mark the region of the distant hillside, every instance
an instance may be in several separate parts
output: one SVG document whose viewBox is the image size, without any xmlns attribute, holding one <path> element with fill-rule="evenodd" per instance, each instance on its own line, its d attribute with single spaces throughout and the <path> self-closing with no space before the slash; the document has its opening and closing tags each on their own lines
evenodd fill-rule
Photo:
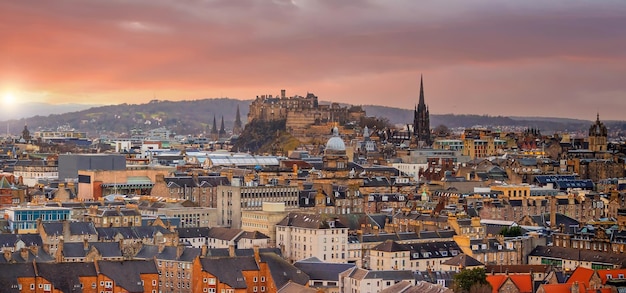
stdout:
<svg viewBox="0 0 626 293">
<path fill-rule="evenodd" d="M 544 117 L 513 117 L 478 115 L 463 115 L 451 114 L 435 115 L 431 114 L 431 127 L 434 128 L 439 125 L 445 125 L 450 128 L 487 127 L 528 127 L 537 128 L 546 133 L 550 133 L 558 131 L 586 131 L 593 122 L 593 121 L 566 118 Z M 364 108 L 368 116 L 385 117 L 389 119 L 392 124 L 402 124 L 400 125 L 412 124 L 413 118 L 413 110 L 404 109 L 373 105 L 367 105 L 362 107 Z M 623 132 L 626 131 L 626 121 L 603 121 L 610 130 Z"/>
<path fill-rule="evenodd" d="M 104 134 L 111 133 L 129 133 L 131 129 L 137 128 L 148 130 L 164 126 L 177 134 L 194 134 L 209 133 L 215 115 L 218 128 L 223 115 L 227 131 L 231 129 L 234 123 L 237 106 L 239 106 L 242 121 L 246 123 L 250 100 L 240 100 L 224 98 L 187 101 L 160 101 L 156 100 L 143 104 L 126 104 L 95 107 L 74 112 L 44 116 L 36 116 L 24 119 L 0 122 L 0 126 L 9 124 L 11 133 L 17 135 L 26 124 L 32 132 L 44 129 L 54 130 L 58 128 L 73 129 L 87 132 L 91 138 Z M 556 131 L 586 131 L 593 121 L 544 117 L 514 117 L 446 114 L 444 115 L 431 115 L 431 127 L 445 125 L 450 128 L 479 126 L 486 127 L 503 127 L 510 126 L 539 128 L 545 133 L 550 133 Z M 401 125 L 412 124 L 413 118 L 413 110 L 395 108 L 383 106 L 368 105 L 363 106 L 368 116 L 385 117 L 392 123 Z M 605 124 L 611 129 L 622 132 L 626 131 L 626 121 L 606 121 Z M 74 108 L 66 107 L 70 112 Z M 38 104 L 37 109 L 43 107 Z"/>
<path fill-rule="evenodd" d="M 22 130 L 23 125 L 27 125 L 31 132 L 47 129 L 54 130 L 58 128 L 73 129 L 86 132 L 92 137 L 111 132 L 120 133 L 128 133 L 134 128 L 149 130 L 164 126 L 177 134 L 192 134 L 209 133 L 215 116 L 217 121 L 217 127 L 220 127 L 222 117 L 224 117 L 225 127 L 231 130 L 235 119 L 237 106 L 239 105 L 241 118 L 244 123 L 247 119 L 250 101 L 246 101 L 224 98 L 217 99 L 206 99 L 190 101 L 162 101 L 154 100 L 145 104 L 122 104 L 96 107 L 80 111 L 62 114 L 56 114 L 45 116 L 36 116 L 24 119 L 9 121 L 11 128 L 11 133 L 16 134 Z"/>
</svg>

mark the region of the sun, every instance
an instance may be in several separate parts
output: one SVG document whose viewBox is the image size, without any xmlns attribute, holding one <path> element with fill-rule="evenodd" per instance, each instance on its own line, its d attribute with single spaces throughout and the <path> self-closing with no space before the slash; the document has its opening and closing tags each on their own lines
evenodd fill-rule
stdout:
<svg viewBox="0 0 626 293">
<path fill-rule="evenodd" d="M 7 105 L 11 105 L 15 103 L 15 97 L 12 93 L 8 92 L 4 94 L 3 99 L 3 104 Z"/>
</svg>

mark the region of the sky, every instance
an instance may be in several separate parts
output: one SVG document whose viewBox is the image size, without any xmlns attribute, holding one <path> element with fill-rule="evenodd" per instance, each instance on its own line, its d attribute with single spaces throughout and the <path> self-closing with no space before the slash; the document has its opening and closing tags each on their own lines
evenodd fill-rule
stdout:
<svg viewBox="0 0 626 293">
<path fill-rule="evenodd" d="M 362 105 L 370 104 L 412 109 L 418 101 L 420 75 L 424 80 L 425 97 L 431 114 L 474 114 L 487 115 L 565 117 L 594 120 L 597 112 L 605 120 L 625 120 L 626 98 L 626 1 L 536 0 L 515 1 L 419 0 L 139 0 L 41 1 L 37 2 L 1 0 L 0 5 L 0 89 L 5 105 L 28 102 L 101 104 L 142 103 L 152 100 L 190 100 L 221 97 L 251 100 L 258 95 L 279 93 L 282 88 L 291 96 L 312 92 L 322 100 Z"/>
</svg>

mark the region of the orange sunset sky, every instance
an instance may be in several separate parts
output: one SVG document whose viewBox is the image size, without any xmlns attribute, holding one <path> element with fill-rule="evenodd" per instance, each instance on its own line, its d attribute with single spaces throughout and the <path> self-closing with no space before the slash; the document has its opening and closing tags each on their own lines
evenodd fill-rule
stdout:
<svg viewBox="0 0 626 293">
<path fill-rule="evenodd" d="M 567 117 L 594 120 L 597 111 L 604 120 L 623 120 L 626 107 L 626 0 L 589 1 L 567 0 L 542 1 L 394 0 L 156 0 L 22 1 L 0 0 L 0 93 L 21 102 L 106 104 L 143 103 L 156 98 L 162 100 L 183 100 L 222 97 L 249 99 L 262 94 L 278 94 L 284 87 L 288 95 L 314 93 L 324 101 L 383 105 L 412 109 L 418 100 L 420 74 L 424 75 L 426 99 L 432 115 L 443 113 Z"/>
</svg>

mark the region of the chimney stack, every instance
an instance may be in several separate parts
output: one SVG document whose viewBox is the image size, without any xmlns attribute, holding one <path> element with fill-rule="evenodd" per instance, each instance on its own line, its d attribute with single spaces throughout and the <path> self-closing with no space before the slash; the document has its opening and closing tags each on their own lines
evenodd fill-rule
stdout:
<svg viewBox="0 0 626 293">
<path fill-rule="evenodd" d="M 253 245 L 253 247 L 254 257 L 257 263 L 260 263 L 260 257 L 259 246 L 257 245 Z"/>
<path fill-rule="evenodd" d="M 229 256 L 232 257 L 236 257 L 235 248 L 235 246 L 233 245 L 229 245 Z"/>
<path fill-rule="evenodd" d="M 556 196 L 551 196 L 550 199 L 550 227 L 553 231 L 557 228 L 556 221 L 556 213 L 557 201 Z"/>
</svg>

